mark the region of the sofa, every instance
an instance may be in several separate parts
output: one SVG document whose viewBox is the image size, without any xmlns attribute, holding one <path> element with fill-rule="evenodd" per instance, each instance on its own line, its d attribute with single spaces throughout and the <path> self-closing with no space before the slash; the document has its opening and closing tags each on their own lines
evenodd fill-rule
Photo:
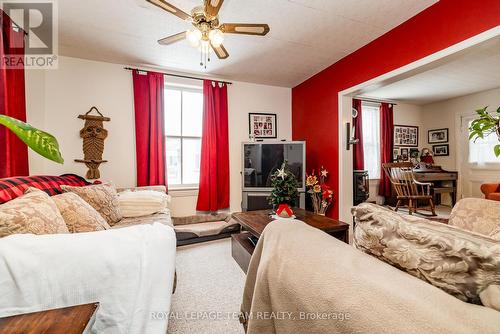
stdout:
<svg viewBox="0 0 500 334">
<path fill-rule="evenodd" d="M 302 222 L 291 220 L 276 220 L 266 227 L 253 254 L 247 275 L 240 317 L 247 334 L 288 333 L 385 333 L 455 333 L 497 333 L 500 326 L 499 286 L 500 282 L 500 248 L 498 231 L 500 211 L 500 203 L 478 199 L 468 199 L 457 202 L 450 225 L 401 214 L 377 205 L 365 203 L 352 209 L 355 222 L 355 247 L 345 244 Z M 465 212 L 478 205 L 477 211 Z M 486 227 L 482 226 L 483 221 L 487 222 Z"/>
<path fill-rule="evenodd" d="M 488 199 L 498 201 L 500 201 L 500 183 L 488 183 L 486 184 L 482 184 L 481 186 L 481 190 L 487 200 Z"/>
<path fill-rule="evenodd" d="M 169 210 L 165 209 L 148 216 L 121 219 L 105 227 L 100 226 L 98 231 L 73 232 L 69 228 L 61 232 L 48 232 L 38 229 L 28 232 L 22 232 L 0 237 L 0 294 L 2 298 L 0 305 L 0 317 L 96 302 L 100 303 L 91 333 L 166 333 L 169 318 L 164 316 L 152 321 L 153 312 L 166 312 L 170 310 L 171 296 L 174 289 L 176 241 Z M 37 223 L 37 215 L 48 216 L 48 211 L 61 209 L 55 199 L 69 186 L 76 189 L 82 189 L 86 186 L 96 187 L 77 175 L 68 174 L 60 176 L 37 176 L 0 179 L 0 232 L 5 234 L 10 230 L 1 225 L 13 217 L 13 203 L 31 195 L 48 203 L 42 210 L 37 211 L 25 206 L 20 208 L 19 215 L 34 217 L 33 224 Z M 144 187 L 146 188 L 119 189 L 118 193 L 141 190 L 150 190 L 165 193 L 165 187 Z M 73 217 L 82 214 L 84 206 L 71 208 L 67 214 Z M 111 204 L 96 203 L 95 211 Z M 67 218 L 59 216 L 57 220 Z"/>
</svg>

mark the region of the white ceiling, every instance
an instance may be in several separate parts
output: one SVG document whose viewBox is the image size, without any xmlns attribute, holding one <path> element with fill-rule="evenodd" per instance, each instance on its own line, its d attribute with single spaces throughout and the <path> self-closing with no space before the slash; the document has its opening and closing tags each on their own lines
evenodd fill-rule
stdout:
<svg viewBox="0 0 500 334">
<path fill-rule="evenodd" d="M 362 95 L 366 97 L 391 100 L 421 105 L 475 93 L 500 87 L 500 36 L 465 51 L 444 61 L 444 64 L 402 80 L 371 90 L 364 91 Z"/>
<path fill-rule="evenodd" d="M 213 59 L 205 72 L 199 65 L 199 52 L 185 41 L 169 46 L 157 45 L 157 39 L 189 29 L 192 25 L 142 0 L 61 0 L 59 4 L 59 51 L 60 55 L 139 66 L 151 66 L 184 72 L 201 73 L 227 79 L 289 87 L 293 87 L 335 62 L 392 29 L 431 5 L 438 0 L 225 0 L 219 16 L 222 22 L 255 23 L 269 23 L 271 30 L 267 37 L 233 35 L 227 35 L 224 44 L 230 55 L 227 60 Z M 203 0 L 171 0 L 172 4 L 188 12 L 195 6 L 202 4 Z"/>
</svg>

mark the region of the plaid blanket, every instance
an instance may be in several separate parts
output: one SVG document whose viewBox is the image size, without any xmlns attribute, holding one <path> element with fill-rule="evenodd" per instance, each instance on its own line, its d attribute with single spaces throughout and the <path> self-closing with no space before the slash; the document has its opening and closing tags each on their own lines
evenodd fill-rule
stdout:
<svg viewBox="0 0 500 334">
<path fill-rule="evenodd" d="M 81 186 L 91 185 L 83 178 L 74 174 L 66 174 L 59 176 L 37 176 L 15 177 L 0 179 L 0 204 L 4 203 L 23 195 L 27 188 L 32 187 L 37 188 L 45 192 L 51 196 L 62 193 L 60 185 Z"/>
</svg>

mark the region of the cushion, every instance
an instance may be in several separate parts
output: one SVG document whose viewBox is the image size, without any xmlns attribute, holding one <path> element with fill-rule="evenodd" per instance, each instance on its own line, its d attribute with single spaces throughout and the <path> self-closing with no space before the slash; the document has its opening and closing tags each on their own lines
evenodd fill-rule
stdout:
<svg viewBox="0 0 500 334">
<path fill-rule="evenodd" d="M 113 185 L 106 183 L 105 184 L 91 185 L 83 187 L 75 187 L 63 185 L 61 187 L 64 192 L 72 192 L 78 195 L 95 209 L 106 221 L 111 226 L 112 226 L 121 220 L 122 216 L 119 204 L 118 195 Z"/>
<path fill-rule="evenodd" d="M 170 196 L 161 192 L 150 190 L 142 190 L 140 191 L 127 191 L 119 193 L 119 202 L 123 217 L 138 217 L 150 215 L 161 211 L 168 208 L 169 198 Z"/>
<path fill-rule="evenodd" d="M 497 310 L 498 311 L 500 311 L 500 285 L 490 285 L 484 290 L 480 293 L 480 298 L 483 305 Z"/>
<path fill-rule="evenodd" d="M 355 247 L 435 286 L 464 301 L 481 304 L 479 293 L 489 286 L 500 283 L 500 243 L 491 238 L 455 227 L 417 217 L 403 216 L 396 213 L 391 210 L 372 204 L 364 203 L 352 209 L 356 224 L 354 233 Z"/>
<path fill-rule="evenodd" d="M 162 211 L 148 216 L 136 217 L 124 218 L 117 223 L 112 226 L 111 229 L 127 227 L 131 226 L 158 223 L 172 227 L 173 227 L 172 221 L 169 208 Z"/>
<path fill-rule="evenodd" d="M 466 198 L 459 201 L 454 207 L 450 215 L 449 224 L 460 228 L 478 233 L 500 240 L 500 202 L 496 201 L 474 198 Z"/>
<path fill-rule="evenodd" d="M 220 234 L 222 231 L 231 226 L 235 226 L 240 225 L 233 219 L 227 221 L 216 221 L 200 223 L 191 224 L 183 225 L 178 225 L 174 227 L 176 233 L 191 233 L 199 237 L 211 236 Z"/>
<path fill-rule="evenodd" d="M 187 225 L 203 223 L 208 222 L 228 221 L 232 218 L 229 214 L 225 213 L 219 213 L 217 214 L 202 214 L 183 217 L 174 217 L 173 222 L 174 226 Z"/>
<path fill-rule="evenodd" d="M 56 204 L 66 224 L 70 233 L 88 232 L 105 230 L 110 228 L 109 224 L 106 221 L 94 208 L 75 193 L 64 193 L 62 194 L 53 196 L 52 199 Z"/>
<path fill-rule="evenodd" d="M 30 233 L 39 235 L 44 234 L 69 233 L 68 229 L 54 201 L 44 192 L 34 188 L 29 188 L 30 192 L 7 203 L 0 205 L 0 237 L 4 237 L 13 234 L 23 234 Z"/>
<path fill-rule="evenodd" d="M 134 191 L 151 190 L 164 193 L 167 193 L 167 187 L 163 185 L 157 185 L 155 186 L 147 186 L 133 187 L 117 188 L 117 192 L 119 193 L 127 191 Z"/>
<path fill-rule="evenodd" d="M 90 185 L 91 184 L 78 175 L 70 174 L 66 174 L 59 176 L 41 176 L 13 177 L 0 179 L 0 204 L 4 203 L 23 195 L 29 187 L 33 187 L 42 190 L 51 196 L 62 193 L 61 185 L 80 186 Z"/>
<path fill-rule="evenodd" d="M 497 193 L 492 193 L 488 194 L 488 199 L 496 201 L 500 201 L 500 192 L 495 192 Z"/>
</svg>

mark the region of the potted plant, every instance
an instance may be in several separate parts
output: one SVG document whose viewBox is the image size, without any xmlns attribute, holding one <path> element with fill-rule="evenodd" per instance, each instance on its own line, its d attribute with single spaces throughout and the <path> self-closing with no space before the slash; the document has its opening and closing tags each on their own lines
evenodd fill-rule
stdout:
<svg viewBox="0 0 500 334">
<path fill-rule="evenodd" d="M 329 207 L 333 201 L 333 192 L 328 185 L 325 184 L 325 181 L 328 175 L 328 171 L 323 167 L 320 168 L 319 178 L 315 174 L 314 169 L 311 174 L 307 176 L 306 183 L 308 189 L 307 193 L 308 192 L 311 196 L 313 207 L 315 213 L 321 215 L 325 215 Z"/>
<path fill-rule="evenodd" d="M 0 115 L 0 124 L 12 131 L 15 135 L 34 151 L 47 159 L 63 164 L 64 160 L 59 149 L 59 145 L 57 139 L 52 135 L 41 130 L 37 129 L 26 123 L 11 117 L 4 115 Z"/>
<path fill-rule="evenodd" d="M 272 174 L 271 178 L 272 192 L 268 198 L 269 204 L 273 205 L 273 212 L 280 206 L 280 211 L 285 209 L 289 216 L 291 211 L 290 207 L 295 206 L 297 198 L 299 194 L 298 193 L 299 184 L 294 174 L 290 170 L 286 160 L 277 171 Z"/>
<path fill-rule="evenodd" d="M 498 107 L 496 111 L 497 115 L 495 116 L 489 113 L 487 110 L 488 106 L 483 108 L 475 111 L 480 116 L 473 120 L 469 128 L 470 135 L 469 136 L 469 140 L 473 140 L 475 141 L 479 138 L 483 139 L 485 137 L 490 135 L 494 133 L 498 136 L 499 144 L 494 147 L 494 152 L 497 157 L 500 157 L 500 107 Z"/>
</svg>

